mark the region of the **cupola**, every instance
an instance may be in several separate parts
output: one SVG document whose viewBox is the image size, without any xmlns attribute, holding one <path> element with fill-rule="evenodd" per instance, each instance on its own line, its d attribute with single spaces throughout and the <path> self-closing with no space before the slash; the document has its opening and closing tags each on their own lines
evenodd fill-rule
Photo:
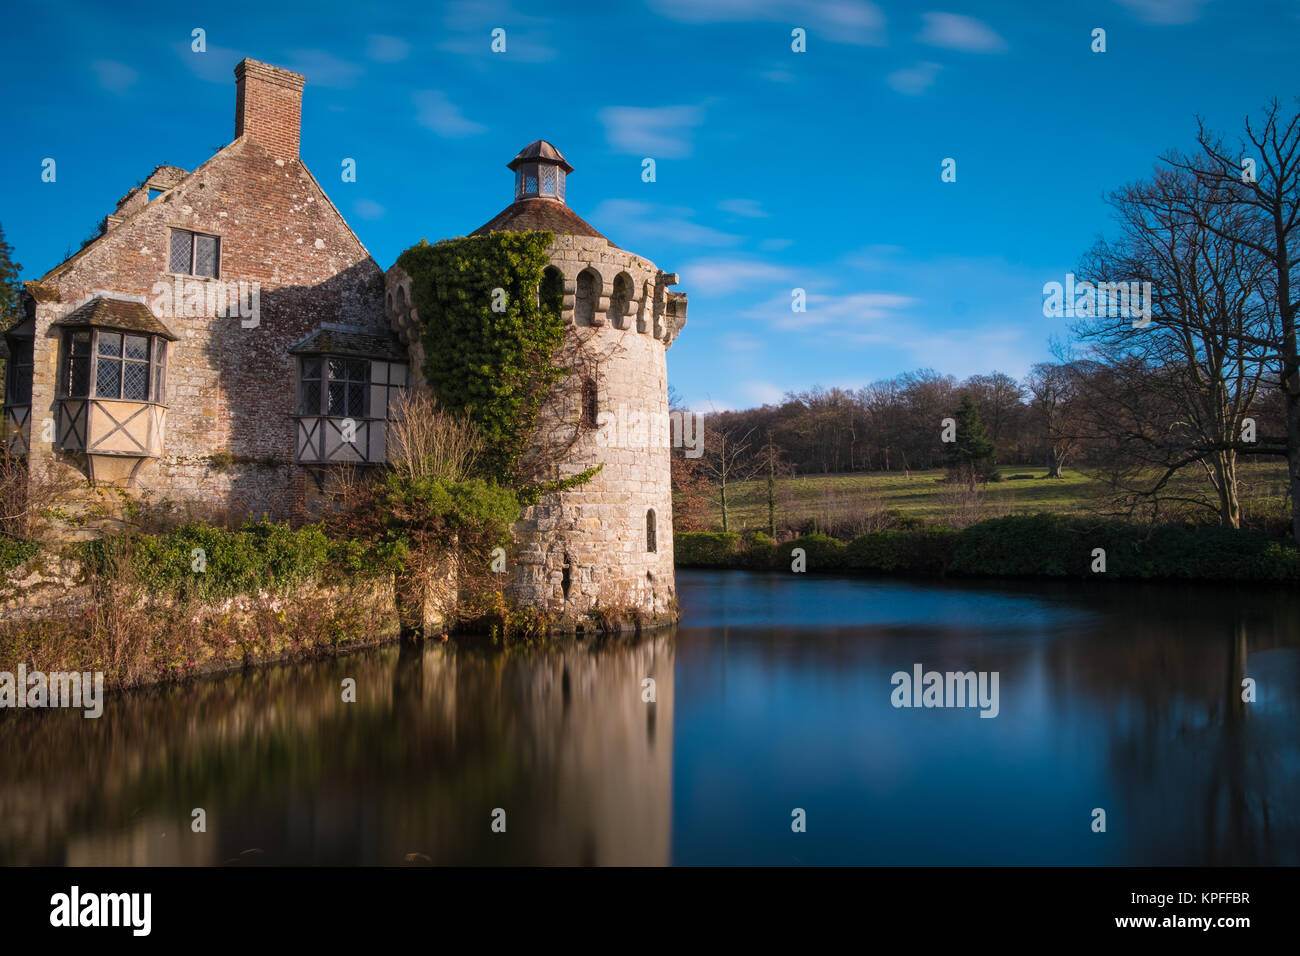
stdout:
<svg viewBox="0 0 1300 956">
<path fill-rule="evenodd" d="M 573 168 L 554 145 L 544 140 L 537 140 L 524 147 L 507 166 L 516 173 L 515 188 L 515 200 L 542 198 L 565 203 L 565 177 Z"/>
</svg>

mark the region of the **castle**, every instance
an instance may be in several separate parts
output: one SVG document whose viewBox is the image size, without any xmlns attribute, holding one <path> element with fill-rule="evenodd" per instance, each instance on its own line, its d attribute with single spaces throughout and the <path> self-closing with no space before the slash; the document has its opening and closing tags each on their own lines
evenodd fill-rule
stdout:
<svg viewBox="0 0 1300 956">
<path fill-rule="evenodd" d="M 326 505 L 327 478 L 334 469 L 383 466 L 396 397 L 406 388 L 424 388 L 418 312 L 411 300 L 410 279 L 398 266 L 382 271 L 298 156 L 304 76 L 247 58 L 236 66 L 235 140 L 193 171 L 159 165 L 119 201 L 98 237 L 22 290 L 22 320 L 6 333 L 5 432 L 11 453 L 25 458 L 32 493 L 46 496 L 41 534 L 58 538 L 103 531 L 136 501 L 186 517 L 235 519 L 250 514 L 303 522 Z M 686 295 L 669 290 L 678 278 L 606 239 L 565 204 L 566 177 L 574 170 L 552 144 L 537 140 L 507 164 L 514 175 L 513 202 L 473 233 L 542 230 L 552 232 L 546 280 L 562 286 L 566 334 L 581 337 L 582 373 L 569 376 L 550 420 L 576 417 L 580 429 L 558 466 L 562 478 L 602 465 L 590 482 L 544 497 L 526 509 L 515 529 L 509 587 L 518 599 L 560 617 L 577 617 L 601 606 L 634 609 L 655 620 L 675 614 L 669 450 L 665 442 L 608 442 L 596 424 L 616 414 L 654 420 L 667 417 L 666 351 L 685 323 Z"/>
</svg>

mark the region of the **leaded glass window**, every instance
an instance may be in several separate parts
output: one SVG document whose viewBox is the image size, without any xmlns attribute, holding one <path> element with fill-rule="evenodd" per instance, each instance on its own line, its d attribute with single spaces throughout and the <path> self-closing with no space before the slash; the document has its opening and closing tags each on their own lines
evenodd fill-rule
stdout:
<svg viewBox="0 0 1300 956">
<path fill-rule="evenodd" d="M 76 398 L 92 397 L 97 398 L 163 402 L 163 371 L 165 359 L 165 344 L 161 338 L 144 334 L 95 329 L 69 332 L 65 338 L 66 369 L 63 386 L 63 397 Z"/>
<path fill-rule="evenodd" d="M 218 237 L 182 230 L 172 230 L 169 253 L 169 269 L 172 273 L 211 278 L 216 278 L 219 274 L 220 241 Z"/>
<path fill-rule="evenodd" d="M 367 418 L 371 364 L 369 360 L 329 356 L 325 357 L 305 357 L 300 360 L 300 415 L 321 415 L 337 418 Z"/>
<path fill-rule="evenodd" d="M 27 405 L 31 400 L 34 341 L 29 339 L 18 339 L 11 342 L 11 351 L 6 383 L 8 404 Z"/>
<path fill-rule="evenodd" d="M 66 394 L 70 397 L 86 397 L 89 391 L 91 359 L 91 333 L 87 331 L 78 331 L 69 334 L 67 341 L 68 366 L 65 381 Z"/>
</svg>

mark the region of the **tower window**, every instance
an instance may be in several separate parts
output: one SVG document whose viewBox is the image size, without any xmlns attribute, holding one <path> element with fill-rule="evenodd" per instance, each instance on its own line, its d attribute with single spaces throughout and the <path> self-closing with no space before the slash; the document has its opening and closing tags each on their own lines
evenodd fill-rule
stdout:
<svg viewBox="0 0 1300 956">
<path fill-rule="evenodd" d="M 656 514 L 654 509 L 649 509 L 646 514 L 646 530 L 647 552 L 653 553 L 657 552 Z"/>
<path fill-rule="evenodd" d="M 597 424 L 599 411 L 598 392 L 596 382 L 591 377 L 584 377 L 582 382 L 581 411 L 581 422 L 584 427 L 595 428 Z"/>
</svg>

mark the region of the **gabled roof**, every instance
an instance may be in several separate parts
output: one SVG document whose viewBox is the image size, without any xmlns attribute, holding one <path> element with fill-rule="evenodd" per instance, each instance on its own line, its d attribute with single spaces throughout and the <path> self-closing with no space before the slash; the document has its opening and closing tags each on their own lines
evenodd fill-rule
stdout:
<svg viewBox="0 0 1300 956">
<path fill-rule="evenodd" d="M 549 199 L 529 198 L 513 203 L 488 222 L 471 233 L 476 236 L 502 231 L 510 232 L 547 231 L 557 234 L 579 235 L 588 236 L 609 240 L 564 204 Z"/>
<path fill-rule="evenodd" d="M 97 296 L 53 324 L 65 327 L 105 327 L 162 336 L 171 342 L 178 338 L 155 316 L 144 303 L 128 300 L 101 297 Z"/>
<path fill-rule="evenodd" d="M 304 340 L 290 348 L 288 353 L 298 355 L 312 355 L 323 354 L 404 361 L 408 361 L 407 351 L 395 335 L 388 332 L 372 332 L 344 331 L 327 327 L 314 332 Z"/>
<path fill-rule="evenodd" d="M 194 170 L 188 173 L 178 167 L 158 166 L 150 176 L 150 181 L 161 170 L 166 171 L 167 179 L 172 183 L 167 192 L 179 189 L 209 170 L 212 165 L 222 158 L 238 149 L 254 147 L 266 152 L 264 148 L 252 141 L 245 135 L 237 138 L 217 151 Z M 125 216 L 121 222 L 109 229 L 104 230 L 71 256 L 56 265 L 34 282 L 41 283 L 56 281 L 69 271 L 75 263 L 97 246 L 106 236 L 116 232 L 154 206 L 149 202 Z M 342 214 L 330 199 L 302 159 L 298 158 L 295 162 L 318 192 L 321 198 L 334 213 L 365 255 L 373 261 L 373 257 Z"/>
</svg>

